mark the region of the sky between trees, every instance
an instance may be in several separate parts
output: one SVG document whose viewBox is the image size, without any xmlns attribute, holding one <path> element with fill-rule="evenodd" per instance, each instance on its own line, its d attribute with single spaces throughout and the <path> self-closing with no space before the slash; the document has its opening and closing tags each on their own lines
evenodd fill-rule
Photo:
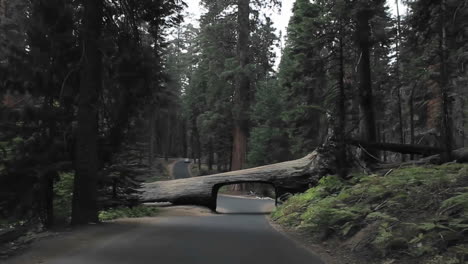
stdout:
<svg viewBox="0 0 468 264">
<path fill-rule="evenodd" d="M 271 16 L 276 28 L 278 32 L 282 32 L 283 39 L 286 35 L 286 31 L 290 18 L 292 14 L 292 10 L 294 2 L 294 0 L 282 0 L 282 6 L 280 12 L 272 12 Z M 186 20 L 191 23 L 198 24 L 197 20 L 198 20 L 203 11 L 199 4 L 201 0 L 186 0 L 188 7 L 186 10 L 189 13 L 195 15 L 192 17 L 187 17 Z M 396 5 L 395 0 L 387 0 L 387 5 L 390 7 L 392 14 L 396 14 Z M 406 14 L 406 6 L 399 0 L 400 6 L 400 11 L 402 15 Z M 277 57 L 278 59 L 276 63 L 278 66 L 279 62 L 279 59 L 281 55 L 279 51 L 277 51 Z M 282 42 L 284 45 L 284 38 Z"/>
</svg>

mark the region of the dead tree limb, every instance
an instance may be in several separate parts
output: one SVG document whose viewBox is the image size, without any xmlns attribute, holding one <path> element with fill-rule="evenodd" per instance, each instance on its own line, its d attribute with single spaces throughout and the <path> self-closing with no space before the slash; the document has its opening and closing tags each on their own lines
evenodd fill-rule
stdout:
<svg viewBox="0 0 468 264">
<path fill-rule="evenodd" d="M 368 149 L 373 149 L 387 151 L 396 152 L 406 154 L 417 154 L 421 155 L 428 156 L 436 154 L 439 154 L 444 151 L 440 148 L 429 146 L 419 145 L 401 144 L 393 143 L 369 142 L 353 139 L 347 139 L 347 144 Z"/>
<path fill-rule="evenodd" d="M 433 155 L 417 160 L 400 163 L 384 164 L 379 164 L 373 169 L 381 170 L 386 169 L 399 168 L 413 166 L 417 166 L 428 165 L 432 164 L 437 165 L 443 163 L 443 160 L 440 153 L 436 155 Z M 462 148 L 455 150 L 453 150 L 451 155 L 454 160 L 460 163 L 464 163 L 468 162 L 468 147 L 464 147 L 466 148 Z"/>
</svg>

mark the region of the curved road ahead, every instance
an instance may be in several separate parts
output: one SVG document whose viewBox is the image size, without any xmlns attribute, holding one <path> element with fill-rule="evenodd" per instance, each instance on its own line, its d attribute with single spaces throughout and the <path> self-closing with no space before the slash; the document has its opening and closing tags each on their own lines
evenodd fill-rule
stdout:
<svg viewBox="0 0 468 264">
<path fill-rule="evenodd" d="M 189 170 L 189 166 L 187 166 L 191 163 L 186 163 L 183 161 L 179 161 L 174 164 L 172 172 L 174 177 L 174 179 L 190 178 Z"/>
<path fill-rule="evenodd" d="M 210 214 L 186 216 L 161 216 L 133 222 L 117 222 L 96 227 L 102 234 L 89 237 L 85 235 L 79 236 L 74 240 L 83 245 L 67 248 L 66 242 L 62 242 L 60 248 L 66 248 L 53 250 L 53 238 L 30 250 L 44 252 L 51 251 L 47 257 L 37 257 L 32 253 L 27 252 L 23 256 L 6 262 L 12 264 L 40 263 L 47 264 L 151 264 L 155 263 L 168 264 L 324 264 L 317 257 L 273 229 L 269 224 L 262 212 L 267 208 L 272 206 L 273 201 L 269 200 L 249 199 L 223 196 L 218 200 L 219 208 L 228 214 Z M 179 161 L 174 168 L 186 168 L 187 164 Z"/>
</svg>

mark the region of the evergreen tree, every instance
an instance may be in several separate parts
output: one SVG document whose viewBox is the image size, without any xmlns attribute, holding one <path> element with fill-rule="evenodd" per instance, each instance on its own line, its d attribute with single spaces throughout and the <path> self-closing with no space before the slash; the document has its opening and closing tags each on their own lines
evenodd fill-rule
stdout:
<svg viewBox="0 0 468 264">
<path fill-rule="evenodd" d="M 288 124 L 292 148 L 292 152 L 296 157 L 303 155 L 320 144 L 322 136 L 326 131 L 323 115 L 315 106 L 321 105 L 322 99 L 327 86 L 326 69 L 326 59 L 322 57 L 324 46 L 321 45 L 324 43 L 323 32 L 323 6 L 318 3 L 312 3 L 306 0 L 297 0 L 294 5 L 293 12 L 288 28 L 287 39 L 278 74 L 279 84 L 286 91 L 288 104 L 286 108 L 285 119 Z"/>
<path fill-rule="evenodd" d="M 286 106 L 285 102 L 286 98 L 285 91 L 278 83 L 276 79 L 271 78 L 259 84 L 255 95 L 256 101 L 252 108 L 251 114 L 253 126 L 249 140 L 248 164 L 252 166 L 259 166 L 284 161 L 290 159 L 291 155 L 289 149 L 290 147 L 286 127 L 286 123 L 283 121 L 282 116 Z"/>
</svg>

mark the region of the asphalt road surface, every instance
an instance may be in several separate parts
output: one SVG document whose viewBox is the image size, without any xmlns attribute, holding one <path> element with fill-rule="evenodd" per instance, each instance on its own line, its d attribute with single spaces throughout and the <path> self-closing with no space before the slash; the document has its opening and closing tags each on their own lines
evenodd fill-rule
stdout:
<svg viewBox="0 0 468 264">
<path fill-rule="evenodd" d="M 173 175 L 175 179 L 189 178 L 190 176 L 188 169 L 188 165 L 191 163 L 186 163 L 183 161 L 179 161 L 175 163 L 173 167 Z"/>
<path fill-rule="evenodd" d="M 272 206 L 273 200 L 250 199 L 222 196 L 218 200 L 219 208 L 226 214 L 208 214 L 177 216 L 161 216 L 130 221 L 117 222 L 93 227 L 91 231 L 75 232 L 77 236 L 72 239 L 49 238 L 19 257 L 5 262 L 9 264 L 33 264 L 37 263 L 48 264 L 151 264 L 155 263 L 166 264 L 323 264 L 320 260 L 310 252 L 276 231 L 269 224 L 263 213 Z M 59 241 L 54 243 L 54 239 Z"/>
</svg>

